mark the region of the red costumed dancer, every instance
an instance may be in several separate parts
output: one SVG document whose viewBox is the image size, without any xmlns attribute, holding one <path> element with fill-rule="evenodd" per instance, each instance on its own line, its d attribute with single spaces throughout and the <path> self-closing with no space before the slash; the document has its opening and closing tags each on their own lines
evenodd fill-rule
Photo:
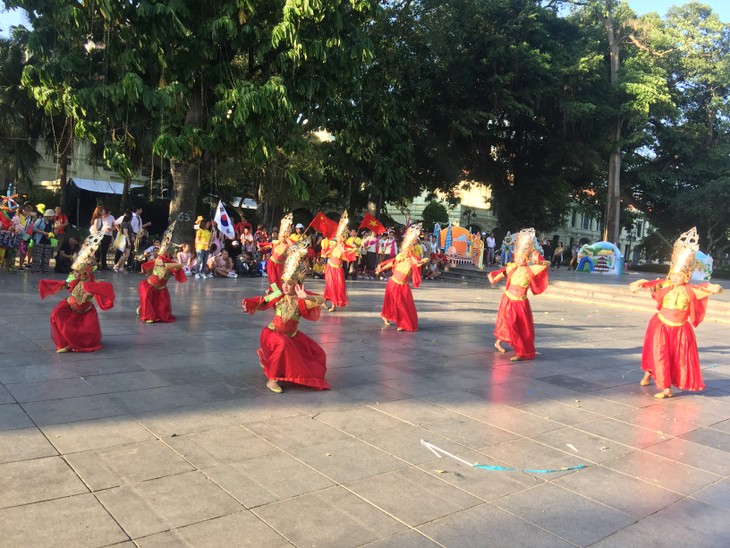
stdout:
<svg viewBox="0 0 730 548">
<path fill-rule="evenodd" d="M 515 354 L 510 360 L 514 361 L 532 360 L 536 354 L 534 343 L 535 334 L 533 316 L 527 294 L 528 288 L 536 295 L 544 292 L 548 285 L 548 276 L 547 265 L 543 264 L 526 265 L 530 258 L 540 258 L 535 252 L 535 231 L 531 228 L 520 231 L 515 238 L 514 263 L 508 263 L 504 268 L 488 273 L 488 280 L 493 284 L 506 277 L 506 287 L 499 306 L 494 334 L 497 339 L 494 346 L 500 352 L 506 352 L 500 343 L 505 342 L 513 347 Z"/>
<path fill-rule="evenodd" d="M 333 312 L 338 307 L 348 306 L 348 301 L 343 261 L 355 261 L 355 249 L 346 244 L 349 218 L 345 210 L 339 222 L 334 239 L 328 246 L 322 246 L 322 256 L 328 259 L 325 268 L 325 290 L 323 296 L 326 304 L 328 300 L 331 304 L 327 311 Z"/>
<path fill-rule="evenodd" d="M 428 262 L 429 258 L 423 259 L 414 254 L 413 248 L 421 229 L 421 223 L 408 228 L 402 242 L 401 250 L 394 259 L 390 259 L 379 264 L 376 269 L 376 275 L 392 267 L 392 275 L 387 283 L 381 315 L 385 325 L 396 324 L 398 331 L 418 331 L 418 317 L 409 282 L 412 276 L 414 288 L 419 288 L 421 280 L 420 266 Z"/>
<path fill-rule="evenodd" d="M 51 313 L 50 319 L 51 327 L 51 337 L 57 347 L 57 353 L 73 352 L 92 352 L 102 348 L 100 322 L 93 302 L 95 298 L 101 310 L 107 310 L 113 307 L 115 298 L 112 285 L 107 282 L 96 282 L 91 272 L 95 253 L 102 239 L 102 235 L 92 235 L 86 239 L 77 258 L 72 265 L 72 271 L 66 281 L 48 280 L 39 280 L 39 292 L 42 299 L 65 288 L 70 291 L 70 296 L 59 303 Z"/>
<path fill-rule="evenodd" d="M 326 373 L 326 355 L 323 349 L 312 339 L 298 330 L 300 319 L 317 320 L 320 315 L 320 309 L 324 302 L 323 298 L 306 292 L 302 286 L 306 273 L 306 259 L 308 243 L 301 243 L 290 246 L 282 276 L 282 292 L 278 288 L 267 296 L 244 299 L 242 305 L 244 310 L 252 315 L 257 311 L 275 307 L 275 316 L 273 321 L 262 330 L 260 337 L 260 347 L 257 351 L 261 365 L 268 380 L 267 386 L 272 392 L 279 393 L 283 391 L 277 382 L 284 381 L 299 384 L 322 390 L 331 388 L 324 378 Z"/>
<path fill-rule="evenodd" d="M 281 219 L 278 237 L 279 239 L 269 243 L 259 245 L 259 250 L 270 250 L 270 255 L 266 262 L 266 266 L 267 276 L 270 284 L 275 284 L 279 287 L 281 287 L 283 269 L 287 254 L 287 250 L 291 244 L 289 237 L 292 230 L 293 218 L 293 214 L 289 213 Z"/>
<path fill-rule="evenodd" d="M 668 279 L 659 279 L 654 281 L 638 280 L 630 285 L 631 292 L 635 292 L 642 288 L 648 288 L 657 304 L 658 311 L 650 320 L 645 336 L 642 357 L 642 368 L 645 374 L 640 384 L 647 387 L 655 377 L 656 385 L 663 390 L 655 394 L 655 398 L 668 398 L 673 396 L 671 385 L 683 390 L 696 391 L 705 389 L 700 367 L 699 357 L 694 330 L 703 320 L 706 310 L 708 296 L 722 292 L 722 287 L 714 284 L 687 285 L 696 264 L 696 253 L 699 249 L 696 228 L 692 228 L 675 242 Z"/>
<path fill-rule="evenodd" d="M 142 264 L 141 269 L 143 273 L 151 272 L 149 278 L 140 282 L 138 289 L 140 297 L 140 304 L 136 312 L 145 323 L 165 322 L 174 322 L 175 318 L 171 310 L 171 301 L 167 283 L 171 275 L 181 284 L 188 280 L 181 264 L 171 259 L 168 255 L 172 247 L 171 241 L 176 221 L 168 227 L 163 237 L 157 257 Z"/>
</svg>

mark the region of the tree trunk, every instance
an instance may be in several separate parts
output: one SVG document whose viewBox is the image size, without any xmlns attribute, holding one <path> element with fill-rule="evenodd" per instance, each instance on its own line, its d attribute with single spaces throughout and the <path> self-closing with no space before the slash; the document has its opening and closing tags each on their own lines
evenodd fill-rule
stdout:
<svg viewBox="0 0 730 548">
<path fill-rule="evenodd" d="M 194 240 L 194 225 L 196 217 L 196 210 L 199 188 L 200 158 L 193 159 L 170 159 L 170 167 L 174 192 L 170 204 L 169 223 L 177 221 L 173 234 L 172 241 L 177 244 L 190 243 Z M 185 122 L 189 126 L 196 128 L 202 128 L 203 122 L 203 110 L 200 96 L 193 94 L 188 105 Z"/>
<path fill-rule="evenodd" d="M 125 179 L 123 182 L 123 190 L 121 200 L 121 207 L 123 212 L 130 209 L 129 196 L 129 192 L 131 183 L 131 179 Z"/>
<path fill-rule="evenodd" d="M 66 208 L 67 191 L 68 185 L 67 186 L 68 166 L 68 156 L 65 151 L 59 158 L 60 168 L 59 178 L 60 184 L 60 205 L 64 208 Z"/>
<path fill-rule="evenodd" d="M 620 187 L 621 152 L 621 131 L 623 120 L 621 115 L 617 114 L 609 137 L 611 145 L 611 152 L 609 157 L 608 174 L 608 185 L 606 203 L 606 211 L 603 235 L 603 240 L 618 243 L 620 232 L 621 196 Z M 618 92 L 618 76 L 620 65 L 620 45 L 617 39 L 613 19 L 613 0 L 606 0 L 606 15 L 604 19 L 604 26 L 606 30 L 609 48 L 610 68 L 610 84 L 614 92 Z"/>
</svg>

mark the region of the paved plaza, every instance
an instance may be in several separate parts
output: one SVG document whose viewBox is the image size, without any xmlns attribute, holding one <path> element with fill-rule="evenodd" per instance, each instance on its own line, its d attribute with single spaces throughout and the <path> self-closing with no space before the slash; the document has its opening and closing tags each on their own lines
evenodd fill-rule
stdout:
<svg viewBox="0 0 730 548">
<path fill-rule="evenodd" d="M 333 547 L 668 546 L 716 547 L 726 545 L 730 536 L 730 372 L 727 324 L 706 322 L 696 330 L 707 391 L 661 400 L 653 398 L 655 387 L 639 387 L 641 345 L 651 312 L 564 301 L 549 292 L 531 299 L 536 322 L 538 359 L 516 364 L 494 350 L 492 330 L 503 285 L 492 288 L 426 281 L 415 293 L 421 330 L 416 333 L 397 332 L 379 320 L 385 282 L 361 280 L 349 283 L 350 307 L 299 326 L 327 351 L 331 391 L 320 392 L 290 385 L 279 396 L 268 391 L 255 353 L 261 328 L 271 320 L 271 310 L 251 317 L 241 312 L 240 299 L 263 293 L 265 279 L 209 279 L 170 284 L 176 323 L 147 325 L 136 319 L 138 275 L 105 273 L 100 278 L 113 281 L 118 300 L 112 310 L 100 313 L 105 349 L 91 354 L 56 354 L 49 333 L 49 312 L 65 294 L 39 300 L 36 273 L 0 273 L 0 334 L 0 547 L 169 546 Z M 516 471 L 472 468 L 449 457 L 437 458 L 421 439 L 472 463 L 520 469 Z M 556 470 L 581 465 L 579 470 L 542 473 L 519 470 Z M 312 280 L 307 288 L 321 293 L 324 282 Z M 576 273 L 559 272 L 556 278 L 568 283 Z"/>
</svg>

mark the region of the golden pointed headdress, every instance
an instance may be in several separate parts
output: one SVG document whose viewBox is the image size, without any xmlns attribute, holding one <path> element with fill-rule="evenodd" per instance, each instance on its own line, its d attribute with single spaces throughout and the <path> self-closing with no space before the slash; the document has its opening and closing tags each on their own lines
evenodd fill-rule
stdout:
<svg viewBox="0 0 730 548">
<path fill-rule="evenodd" d="M 287 281 L 295 283 L 302 283 L 306 277 L 307 269 L 306 259 L 309 245 L 308 239 L 303 241 L 289 246 L 283 269 L 282 277 L 282 281 Z"/>
<path fill-rule="evenodd" d="M 535 232 L 534 228 L 527 228 L 529 229 L 524 229 L 515 235 L 514 240 L 514 255 L 523 254 L 527 257 L 528 261 L 531 258 L 535 249 Z"/>
<path fill-rule="evenodd" d="M 348 234 L 349 216 L 347 210 L 345 210 L 340 218 L 335 236 L 335 239 L 341 238 L 346 239 Z"/>
<path fill-rule="evenodd" d="M 293 220 L 293 213 L 290 212 L 281 219 L 279 231 L 279 237 L 280 239 L 291 234 L 292 230 Z"/>
<path fill-rule="evenodd" d="M 170 251 L 173 234 L 176 224 L 176 220 L 171 224 L 170 224 L 163 235 L 158 253 L 160 255 L 168 256 L 168 251 Z"/>
<path fill-rule="evenodd" d="M 420 234 L 422 225 L 421 223 L 416 223 L 418 224 L 413 224 L 408 227 L 402 241 L 401 246 L 401 252 L 407 252 L 412 248 Z"/>
<path fill-rule="evenodd" d="M 699 237 L 695 226 L 681 235 L 674 244 L 673 249 L 669 274 L 679 273 L 684 276 L 685 280 L 689 280 L 696 265 L 696 254 L 699 249 Z"/>
<path fill-rule="evenodd" d="M 102 233 L 90 234 L 83 243 L 78 254 L 71 267 L 72 271 L 82 272 L 95 264 L 95 255 L 103 237 Z"/>
</svg>

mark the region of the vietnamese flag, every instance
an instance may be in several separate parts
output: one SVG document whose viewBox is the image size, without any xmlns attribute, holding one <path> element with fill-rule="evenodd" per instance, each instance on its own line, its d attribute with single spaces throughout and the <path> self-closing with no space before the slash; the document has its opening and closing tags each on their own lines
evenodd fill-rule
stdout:
<svg viewBox="0 0 730 548">
<path fill-rule="evenodd" d="M 386 232 L 386 228 L 372 215 L 368 212 L 366 212 L 365 216 L 358 228 L 363 228 L 371 230 L 379 235 Z"/>
<path fill-rule="evenodd" d="M 320 211 L 311 222 L 309 226 L 322 233 L 328 239 L 334 238 L 337 231 L 338 226 L 337 222 L 329 218 Z"/>
</svg>

